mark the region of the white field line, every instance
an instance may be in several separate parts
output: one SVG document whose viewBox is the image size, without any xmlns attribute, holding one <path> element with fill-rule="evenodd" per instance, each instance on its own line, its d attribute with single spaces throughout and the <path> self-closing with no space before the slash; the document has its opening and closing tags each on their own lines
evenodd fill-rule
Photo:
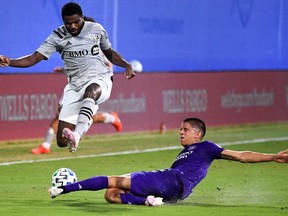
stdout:
<svg viewBox="0 0 288 216">
<path fill-rule="evenodd" d="M 152 152 L 170 150 L 180 149 L 183 147 L 179 146 L 168 146 L 170 147 L 153 148 L 140 150 L 136 150 L 117 152 L 109 153 L 97 154 L 83 155 L 66 157 L 56 158 L 52 158 L 36 160 L 24 160 L 18 161 L 6 162 L 0 163 L 0 166 L 5 166 L 17 164 L 37 163 L 38 162 L 56 161 L 72 159 L 78 158 L 76 159 L 83 158 L 100 157 L 111 156 L 122 155 L 135 154 L 148 152 Z M 276 138 L 267 138 L 259 139 L 247 140 L 231 142 L 227 142 L 217 143 L 221 146 L 232 145 L 244 144 L 253 143 L 259 143 L 273 141 L 284 141 L 288 140 L 288 137 L 280 137 Z"/>
</svg>

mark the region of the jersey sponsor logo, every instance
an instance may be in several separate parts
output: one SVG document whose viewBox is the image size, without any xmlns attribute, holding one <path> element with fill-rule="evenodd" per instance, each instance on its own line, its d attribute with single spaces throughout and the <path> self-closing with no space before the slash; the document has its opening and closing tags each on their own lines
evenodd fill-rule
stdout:
<svg viewBox="0 0 288 216">
<path fill-rule="evenodd" d="M 174 163 L 179 160 L 188 158 L 190 154 L 191 155 L 193 152 L 193 150 L 188 150 L 190 151 L 183 152 L 178 155 L 174 162 Z"/>
<path fill-rule="evenodd" d="M 67 37 L 68 31 L 63 27 L 65 26 L 61 27 L 60 27 L 54 30 L 54 33 L 58 35 L 61 39 L 65 37 L 66 35 Z"/>
<path fill-rule="evenodd" d="M 62 56 L 64 57 L 65 56 L 74 57 L 78 57 L 85 56 L 89 54 L 89 51 L 85 49 L 84 50 L 76 51 L 64 51 Z"/>
<path fill-rule="evenodd" d="M 89 51 L 86 49 L 82 49 L 84 50 L 74 51 L 65 51 L 63 52 L 62 57 L 66 56 L 67 57 L 79 57 L 89 55 Z M 98 55 L 99 55 L 100 51 L 99 45 L 96 45 L 92 46 L 92 47 L 90 51 L 93 56 Z M 72 43 L 68 41 L 66 45 L 69 43 L 72 45 Z"/>
</svg>

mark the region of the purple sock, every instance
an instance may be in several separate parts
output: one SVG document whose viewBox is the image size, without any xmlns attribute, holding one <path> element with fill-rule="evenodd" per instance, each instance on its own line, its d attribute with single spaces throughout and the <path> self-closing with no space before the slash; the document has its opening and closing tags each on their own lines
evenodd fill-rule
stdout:
<svg viewBox="0 0 288 216">
<path fill-rule="evenodd" d="M 146 200 L 146 196 L 145 198 L 143 197 L 137 196 L 133 194 L 129 193 L 122 193 L 124 194 L 120 194 L 120 197 L 123 204 L 129 204 L 140 205 L 144 205 Z"/>
<path fill-rule="evenodd" d="M 62 193 L 67 193 L 80 190 L 88 190 L 92 191 L 101 190 L 107 188 L 108 188 L 108 177 L 106 176 L 96 176 L 85 180 L 79 181 L 69 185 L 64 186 L 64 192 Z"/>
</svg>

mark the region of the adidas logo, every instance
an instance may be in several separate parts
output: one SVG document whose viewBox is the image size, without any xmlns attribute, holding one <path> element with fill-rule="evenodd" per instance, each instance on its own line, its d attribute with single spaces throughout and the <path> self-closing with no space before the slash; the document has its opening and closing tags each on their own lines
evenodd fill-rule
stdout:
<svg viewBox="0 0 288 216">
<path fill-rule="evenodd" d="M 71 45 L 73 44 L 69 41 L 66 43 L 66 46 Z"/>
</svg>

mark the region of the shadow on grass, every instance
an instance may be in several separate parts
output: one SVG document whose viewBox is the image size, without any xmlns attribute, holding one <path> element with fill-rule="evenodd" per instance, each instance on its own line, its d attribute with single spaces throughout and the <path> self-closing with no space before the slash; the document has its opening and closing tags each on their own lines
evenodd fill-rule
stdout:
<svg viewBox="0 0 288 216">
<path fill-rule="evenodd" d="M 61 200 L 59 203 L 66 206 L 73 207 L 87 211 L 92 212 L 114 212 L 126 210 L 131 211 L 136 210 L 136 212 L 140 208 L 149 209 L 154 207 L 149 207 L 142 205 L 130 205 L 116 204 L 112 204 L 104 202 L 80 202 L 73 200 Z M 284 210 L 284 209 L 288 210 L 288 206 L 278 207 L 280 206 L 272 206 L 250 205 L 226 205 L 222 204 L 204 203 L 179 202 L 177 203 L 167 203 L 163 206 L 160 207 L 173 207 L 179 208 L 183 207 L 187 208 L 188 207 L 195 208 L 193 207 L 214 208 L 237 208 L 242 207 L 249 208 L 254 209 L 252 208 L 273 209 L 280 209 Z"/>
<path fill-rule="evenodd" d="M 99 198 L 89 202 L 89 198 L 73 199 L 66 198 L 65 200 L 57 199 L 58 200 L 38 199 L 18 199 L 13 201 L 8 207 L 6 202 L 5 205 L 7 213 L 9 209 L 9 215 L 21 215 L 24 211 L 28 215 L 34 216 L 39 215 L 73 215 L 79 216 L 86 215 L 107 215 L 111 216 L 115 215 L 119 216 L 134 215 L 165 215 L 169 216 L 173 215 L 187 215 L 191 213 L 200 213 L 197 215 L 206 215 L 216 211 L 218 212 L 231 213 L 239 210 L 241 213 L 245 208 L 245 212 L 250 212 L 273 213 L 277 212 L 282 214 L 287 213 L 288 209 L 287 206 L 282 207 L 253 205 L 230 205 L 209 203 L 191 202 L 184 201 L 173 204 L 165 204 L 164 206 L 156 207 L 151 207 L 135 205 L 110 204 Z M 254 214 L 246 214 L 250 216 Z"/>
<path fill-rule="evenodd" d="M 58 201 L 59 205 L 67 206 L 68 207 L 77 209 L 78 211 L 82 211 L 96 213 L 109 213 L 114 215 L 116 213 L 120 215 L 122 215 L 119 213 L 127 212 L 125 213 L 129 212 L 133 213 L 135 211 L 136 214 L 138 210 L 139 212 L 139 207 L 147 207 L 145 206 L 128 205 L 116 204 L 112 204 L 104 202 L 92 202 L 84 201 L 79 202 L 74 200 L 60 200 L 62 201 Z"/>
<path fill-rule="evenodd" d="M 188 202 L 180 202 L 176 204 L 170 204 L 172 205 L 183 206 L 187 207 L 188 206 L 193 207 L 218 208 L 237 208 L 241 207 L 250 208 L 256 208 L 271 209 L 275 209 L 288 210 L 288 205 L 286 206 L 281 207 L 277 206 L 270 206 L 264 205 L 266 206 L 256 205 L 226 205 L 222 204 L 206 203 L 202 203 L 192 202 L 194 203 Z"/>
</svg>

